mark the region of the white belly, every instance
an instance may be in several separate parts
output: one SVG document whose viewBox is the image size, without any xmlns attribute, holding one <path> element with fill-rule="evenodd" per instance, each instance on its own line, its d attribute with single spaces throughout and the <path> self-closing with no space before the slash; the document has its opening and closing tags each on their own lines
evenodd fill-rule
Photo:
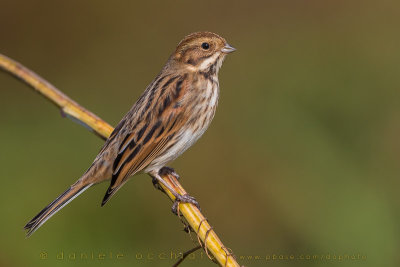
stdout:
<svg viewBox="0 0 400 267">
<path fill-rule="evenodd" d="M 168 151 L 166 151 L 160 156 L 153 160 L 153 161 L 143 172 L 149 172 L 153 170 L 158 170 L 165 166 L 169 162 L 173 161 L 189 148 L 191 146 L 202 136 L 206 129 L 205 127 L 199 131 L 193 132 L 190 130 L 181 131 L 176 137 L 176 141 L 175 145 L 171 147 Z"/>
</svg>

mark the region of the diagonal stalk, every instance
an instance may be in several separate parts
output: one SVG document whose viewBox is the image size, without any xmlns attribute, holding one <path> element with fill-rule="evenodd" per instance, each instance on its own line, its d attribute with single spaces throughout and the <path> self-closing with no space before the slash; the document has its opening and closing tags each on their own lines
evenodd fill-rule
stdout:
<svg viewBox="0 0 400 267">
<path fill-rule="evenodd" d="M 113 132 L 113 127 L 94 114 L 84 108 L 57 89 L 57 88 L 36 74 L 19 63 L 1 54 L 0 55 L 0 68 L 17 78 L 21 80 L 60 108 L 62 113 L 73 120 L 81 124 L 105 140 Z M 222 243 L 213 229 L 198 208 L 194 205 L 187 203 L 180 203 L 178 208 L 179 214 L 183 216 L 189 225 L 197 234 L 200 243 L 211 259 L 210 253 L 213 257 L 213 260 L 217 262 L 222 266 L 240 266 L 236 261 L 232 253 Z M 183 196 L 186 192 L 175 176 L 171 174 L 166 174 L 161 177 L 177 192 Z M 159 183 L 171 200 L 175 202 L 175 197 L 163 184 Z"/>
</svg>

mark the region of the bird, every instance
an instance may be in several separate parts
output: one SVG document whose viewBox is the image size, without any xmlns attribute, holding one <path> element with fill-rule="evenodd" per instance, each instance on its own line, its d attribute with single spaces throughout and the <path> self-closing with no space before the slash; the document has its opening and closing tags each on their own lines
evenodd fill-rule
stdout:
<svg viewBox="0 0 400 267">
<path fill-rule="evenodd" d="M 176 198 L 177 202 L 198 204 L 193 197 L 186 195 L 180 195 L 161 178 L 163 172 L 173 172 L 174 170 L 166 165 L 177 158 L 200 138 L 209 126 L 215 114 L 219 96 L 219 85 L 218 74 L 226 55 L 236 50 L 223 37 L 211 32 L 195 32 L 184 37 L 178 44 L 175 50 L 170 56 L 163 68 L 117 125 L 86 172 L 63 193 L 41 211 L 25 225 L 26 235 L 30 236 L 51 217 L 76 197 L 95 184 L 111 179 L 110 185 L 103 199 L 101 206 L 105 205 L 109 200 L 128 180 L 131 176 L 141 173 L 147 173 L 156 181 L 163 184 Z"/>
</svg>

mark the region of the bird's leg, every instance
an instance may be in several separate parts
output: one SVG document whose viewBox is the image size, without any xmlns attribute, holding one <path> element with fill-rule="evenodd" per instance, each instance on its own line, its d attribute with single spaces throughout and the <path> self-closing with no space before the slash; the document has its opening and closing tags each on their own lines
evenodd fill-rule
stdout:
<svg viewBox="0 0 400 267">
<path fill-rule="evenodd" d="M 163 184 L 175 197 L 175 201 L 172 207 L 172 212 L 177 215 L 177 211 L 179 203 L 179 202 L 184 203 L 189 203 L 194 205 L 198 208 L 200 209 L 199 203 L 195 200 L 195 198 L 187 194 L 183 195 L 181 195 L 174 190 L 170 185 L 163 180 L 159 173 L 161 172 L 159 172 L 153 171 L 148 173 L 153 177 L 153 184 L 157 183 L 158 182 Z M 163 171 L 171 170 L 171 168 L 167 168 L 169 169 Z M 157 189 L 160 185 L 155 186 Z M 164 169 L 163 167 L 160 171 Z M 164 191 L 162 188 L 160 189 Z"/>
<path fill-rule="evenodd" d="M 162 167 L 158 172 L 158 173 L 162 178 L 162 176 L 170 174 L 177 178 L 178 181 L 180 178 L 178 174 L 177 174 L 173 168 L 169 167 Z M 161 187 L 157 179 L 153 176 L 152 177 L 152 182 L 154 187 L 164 193 L 165 193 L 164 189 Z"/>
<path fill-rule="evenodd" d="M 153 186 L 157 189 L 164 193 L 166 193 L 165 191 L 160 185 L 157 179 L 152 175 L 151 174 Z"/>
<path fill-rule="evenodd" d="M 177 174 L 173 168 L 165 166 L 166 167 L 161 168 L 158 173 L 159 173 L 160 176 L 163 176 L 167 174 L 170 174 L 177 178 L 177 180 L 180 180 L 180 176 Z"/>
</svg>

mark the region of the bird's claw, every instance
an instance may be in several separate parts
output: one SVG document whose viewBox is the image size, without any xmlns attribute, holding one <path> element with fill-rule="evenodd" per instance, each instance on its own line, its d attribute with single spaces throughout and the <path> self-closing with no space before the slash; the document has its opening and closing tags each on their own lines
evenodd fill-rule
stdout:
<svg viewBox="0 0 400 267">
<path fill-rule="evenodd" d="M 172 212 L 176 215 L 178 215 L 178 209 L 179 203 L 189 203 L 195 205 L 200 211 L 200 206 L 198 202 L 197 202 L 195 198 L 187 194 L 183 195 L 178 195 L 175 200 L 172 207 Z"/>
</svg>

